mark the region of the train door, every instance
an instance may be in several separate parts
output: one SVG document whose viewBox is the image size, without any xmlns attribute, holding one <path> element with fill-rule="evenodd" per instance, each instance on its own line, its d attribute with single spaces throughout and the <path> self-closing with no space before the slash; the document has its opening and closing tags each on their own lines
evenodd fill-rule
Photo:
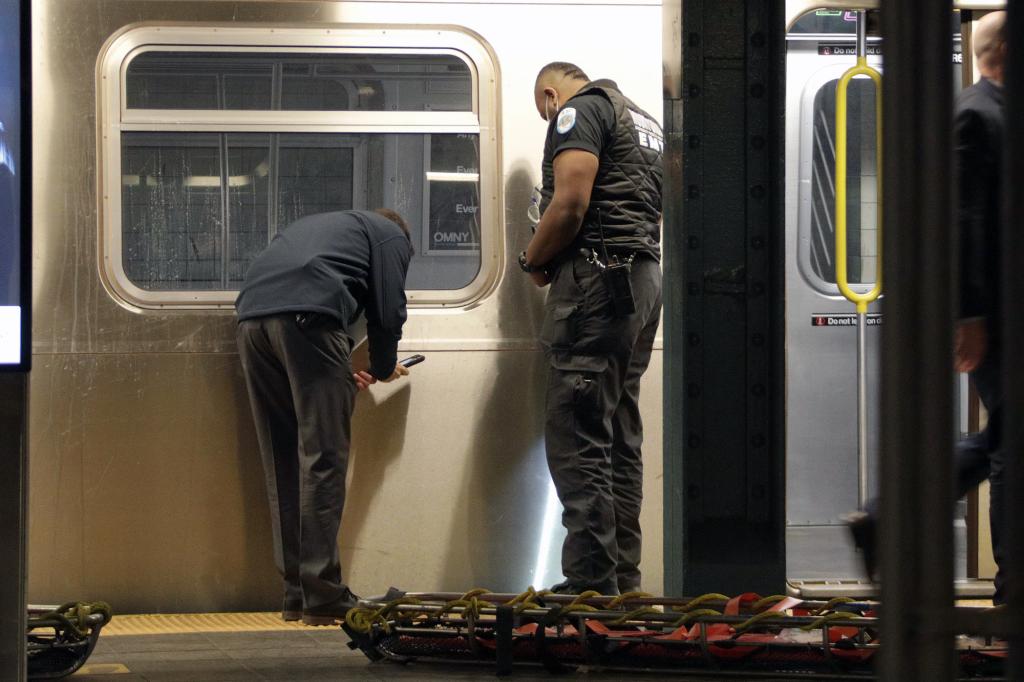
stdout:
<svg viewBox="0 0 1024 682">
<path fill-rule="evenodd" d="M 843 10 L 815 10 L 798 19 L 787 34 L 786 159 L 787 535 L 787 575 L 795 592 L 818 594 L 871 591 L 841 518 L 877 491 L 879 364 L 882 316 L 881 300 L 869 305 L 864 339 L 867 382 L 867 429 L 866 486 L 861 484 L 861 459 L 858 455 L 858 376 L 856 307 L 841 295 L 836 277 L 836 97 L 838 80 L 857 62 L 857 17 L 867 16 L 866 64 L 881 71 L 881 47 L 875 28 L 877 15 Z M 847 276 L 850 290 L 863 295 L 873 288 L 881 269 L 878 242 L 879 217 L 876 89 L 871 78 L 858 77 L 850 81 L 847 92 L 846 151 Z M 958 524 L 957 576 L 965 574 L 963 518 Z M 952 59 L 959 84 L 959 30 Z"/>
</svg>

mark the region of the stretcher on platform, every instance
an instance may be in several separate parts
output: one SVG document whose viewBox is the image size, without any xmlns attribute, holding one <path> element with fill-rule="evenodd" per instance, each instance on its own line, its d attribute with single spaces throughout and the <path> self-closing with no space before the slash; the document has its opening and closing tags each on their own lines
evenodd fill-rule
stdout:
<svg viewBox="0 0 1024 682">
<path fill-rule="evenodd" d="M 474 662 L 496 665 L 498 674 L 508 674 L 516 664 L 539 665 L 557 672 L 581 667 L 686 673 L 711 672 L 751 677 L 802 674 L 840 678 L 867 678 L 873 674 L 873 661 L 880 647 L 877 603 L 840 598 L 827 601 L 810 601 L 784 596 L 763 597 L 750 592 L 733 598 L 714 593 L 690 599 L 659 598 L 640 592 L 610 598 L 589 592 L 576 596 L 536 592 L 532 588 L 521 594 L 498 594 L 476 589 L 465 594 L 392 592 L 379 599 L 365 601 L 348 613 L 344 626 L 352 645 L 372 660 L 408 661 L 419 660 Z M 992 640 L 959 638 L 957 647 L 964 678 L 999 678 L 1006 655 L 1005 646 Z"/>
<path fill-rule="evenodd" d="M 29 679 L 58 679 L 72 674 L 84 665 L 95 647 L 101 630 L 112 619 L 110 606 L 102 602 L 89 603 L 71 602 L 58 606 L 29 606 L 27 624 L 27 674 Z"/>
</svg>

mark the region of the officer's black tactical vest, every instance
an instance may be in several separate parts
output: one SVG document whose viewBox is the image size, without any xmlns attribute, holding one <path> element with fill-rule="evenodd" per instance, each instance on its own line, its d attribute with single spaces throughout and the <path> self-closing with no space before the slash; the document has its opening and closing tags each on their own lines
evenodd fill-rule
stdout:
<svg viewBox="0 0 1024 682">
<path fill-rule="evenodd" d="M 587 84 L 576 94 L 599 93 L 611 102 L 615 114 L 616 128 L 606 141 L 606 146 L 601 155 L 590 203 L 579 236 L 572 248 L 583 246 L 601 251 L 598 214 L 609 251 L 646 253 L 660 260 L 660 238 L 663 131 L 655 120 L 620 92 L 612 81 L 600 80 Z"/>
</svg>

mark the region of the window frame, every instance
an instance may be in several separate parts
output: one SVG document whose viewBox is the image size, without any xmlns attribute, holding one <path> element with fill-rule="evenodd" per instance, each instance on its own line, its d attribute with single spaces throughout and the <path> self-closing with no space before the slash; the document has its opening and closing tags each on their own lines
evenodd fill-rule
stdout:
<svg viewBox="0 0 1024 682">
<path fill-rule="evenodd" d="M 829 296 L 842 297 L 837 283 L 827 281 L 816 273 L 811 262 L 812 196 L 813 188 L 814 132 L 815 100 L 818 93 L 831 81 L 838 80 L 853 63 L 837 63 L 823 66 L 806 81 L 801 97 L 800 112 L 800 135 L 798 169 L 799 192 L 797 256 L 798 269 L 805 283 L 820 293 Z M 852 291 L 865 294 L 874 286 L 874 282 L 849 284 Z M 881 67 L 881 58 L 869 58 L 868 63 L 875 68 Z"/>
<path fill-rule="evenodd" d="M 474 134 L 479 138 L 480 268 L 475 278 L 463 288 L 451 290 L 411 290 L 406 293 L 411 307 L 464 308 L 491 293 L 499 281 L 504 258 L 504 231 L 500 153 L 498 131 L 500 118 L 497 61 L 491 49 L 475 34 L 455 26 L 415 27 L 335 25 L 327 28 L 287 27 L 244 27 L 211 23 L 177 23 L 127 26 L 108 40 L 97 61 L 97 126 L 100 277 L 109 294 L 123 305 L 135 309 L 233 309 L 237 290 L 197 291 L 154 291 L 143 289 L 130 280 L 124 268 L 121 174 L 122 158 L 121 134 L 126 132 L 299 133 L 365 134 L 369 133 Z M 139 54 L 152 51 L 402 54 L 453 54 L 468 65 L 472 80 L 472 112 L 420 111 L 352 112 L 309 111 L 128 109 L 125 82 L 130 62 Z"/>
</svg>

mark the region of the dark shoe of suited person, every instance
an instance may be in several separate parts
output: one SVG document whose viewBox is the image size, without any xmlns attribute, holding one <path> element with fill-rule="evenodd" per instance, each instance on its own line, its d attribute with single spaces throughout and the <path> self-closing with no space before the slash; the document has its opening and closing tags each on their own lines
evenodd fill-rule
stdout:
<svg viewBox="0 0 1024 682">
<path fill-rule="evenodd" d="M 859 511 L 848 514 L 843 517 L 846 522 L 855 546 L 861 554 L 867 576 L 874 583 L 878 583 L 877 560 L 877 523 L 871 515 L 863 511 Z"/>
<path fill-rule="evenodd" d="M 283 602 L 281 616 L 283 621 L 299 621 L 302 617 L 302 601 L 285 598 Z"/>
<path fill-rule="evenodd" d="M 555 594 L 564 595 L 578 595 L 588 591 L 593 591 L 605 596 L 617 596 L 619 593 L 617 586 L 613 584 L 591 586 L 587 585 L 578 585 L 567 580 L 552 586 L 549 591 Z"/>
<path fill-rule="evenodd" d="M 346 587 L 344 593 L 334 601 L 321 605 L 304 609 L 301 616 L 302 622 L 307 625 L 318 626 L 326 626 L 338 624 L 344 622 L 346 613 L 358 604 L 359 598 Z"/>
</svg>

